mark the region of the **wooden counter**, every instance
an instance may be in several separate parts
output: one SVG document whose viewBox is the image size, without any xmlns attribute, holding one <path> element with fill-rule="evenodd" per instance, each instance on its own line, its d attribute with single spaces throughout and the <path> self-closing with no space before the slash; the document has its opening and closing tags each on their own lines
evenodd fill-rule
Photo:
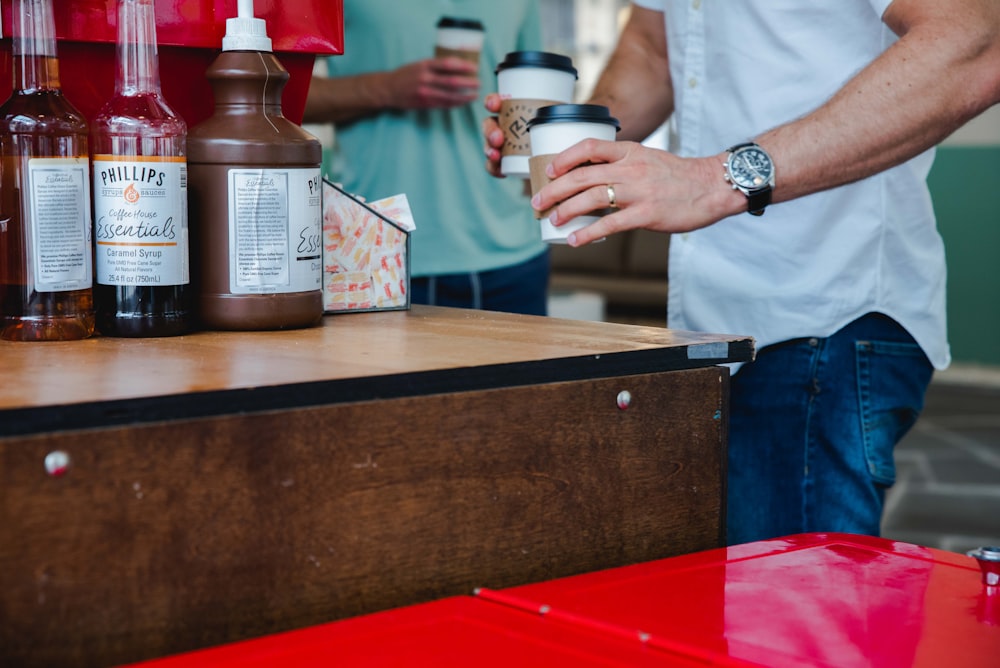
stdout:
<svg viewBox="0 0 1000 668">
<path fill-rule="evenodd" d="M 0 665 L 109 665 L 183 651 L 490 587 L 505 587 L 721 546 L 729 370 L 719 363 L 751 360 L 754 346 L 748 337 L 694 334 L 663 329 L 415 306 L 413 310 L 325 317 L 322 327 L 291 332 L 201 333 L 173 339 L 100 339 L 60 343 L 0 343 Z M 69 463 L 61 476 L 46 469 L 46 458 L 63 452 Z"/>
</svg>

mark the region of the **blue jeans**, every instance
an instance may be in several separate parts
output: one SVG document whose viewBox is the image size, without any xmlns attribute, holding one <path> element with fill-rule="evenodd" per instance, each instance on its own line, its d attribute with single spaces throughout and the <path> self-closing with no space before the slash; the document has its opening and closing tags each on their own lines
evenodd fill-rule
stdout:
<svg viewBox="0 0 1000 668">
<path fill-rule="evenodd" d="M 523 263 L 490 271 L 412 278 L 410 287 L 412 303 L 537 315 L 547 315 L 547 292 L 550 269 L 549 253 L 546 251 Z"/>
<path fill-rule="evenodd" d="M 728 469 L 727 540 L 730 545 L 804 532 L 843 532 L 878 536 L 885 492 L 895 482 L 894 446 L 917 420 L 934 369 L 920 348 L 898 323 L 880 314 L 866 314 L 829 337 L 796 339 L 762 349 L 754 362 L 744 365 L 732 378 Z"/>
</svg>

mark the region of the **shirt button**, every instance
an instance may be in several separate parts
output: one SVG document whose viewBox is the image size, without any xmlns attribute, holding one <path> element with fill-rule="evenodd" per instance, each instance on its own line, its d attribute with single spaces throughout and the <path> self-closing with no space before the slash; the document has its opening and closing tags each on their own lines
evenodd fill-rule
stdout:
<svg viewBox="0 0 1000 668">
<path fill-rule="evenodd" d="M 694 88 L 697 87 L 698 83 L 698 79 L 694 77 L 692 77 L 688 80 L 688 84 L 690 88 Z"/>
<path fill-rule="evenodd" d="M 701 0 L 693 0 L 692 4 L 692 8 L 695 10 L 699 10 L 701 5 Z"/>
</svg>

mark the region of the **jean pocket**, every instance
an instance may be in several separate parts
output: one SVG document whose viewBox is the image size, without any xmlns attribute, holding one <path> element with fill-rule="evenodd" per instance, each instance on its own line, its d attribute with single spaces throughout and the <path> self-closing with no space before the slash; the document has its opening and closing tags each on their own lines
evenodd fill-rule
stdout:
<svg viewBox="0 0 1000 668">
<path fill-rule="evenodd" d="M 914 424 L 923 408 L 925 393 L 933 373 L 933 367 L 919 346 L 915 343 L 866 340 L 856 342 L 856 354 L 859 406 L 867 467 L 874 481 L 888 486 L 895 482 L 896 474 L 892 449 Z"/>
</svg>

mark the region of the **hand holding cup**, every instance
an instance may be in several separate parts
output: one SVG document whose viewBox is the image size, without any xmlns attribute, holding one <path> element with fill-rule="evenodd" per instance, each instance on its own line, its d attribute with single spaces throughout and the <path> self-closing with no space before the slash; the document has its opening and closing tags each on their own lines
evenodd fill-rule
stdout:
<svg viewBox="0 0 1000 668">
<path fill-rule="evenodd" d="M 605 106 L 588 104 L 559 104 L 540 108 L 531 121 L 527 124 L 530 138 L 531 157 L 529 161 L 531 188 L 533 196 L 550 182 L 546 169 L 549 163 L 561 152 L 585 139 L 596 139 L 613 142 L 620 127 L 619 121 L 610 115 L 609 109 Z M 536 211 L 535 215 L 540 221 L 542 239 L 548 243 L 565 244 L 569 235 L 597 221 L 607 211 L 600 211 L 599 215 L 579 216 L 564 225 L 556 226 L 550 221 L 549 214 L 554 206 L 542 211 Z M 613 185 L 607 185 L 609 208 L 614 209 L 617 204 Z"/>
<path fill-rule="evenodd" d="M 429 58 L 407 64 L 385 74 L 386 82 L 380 89 L 385 90 L 387 99 L 385 107 L 399 109 L 414 109 L 447 108 L 465 105 L 477 98 L 480 84 L 478 76 L 478 68 L 468 61 L 453 57 L 441 58 Z"/>
<path fill-rule="evenodd" d="M 435 58 L 457 57 L 466 60 L 478 66 L 485 35 L 484 28 L 481 22 L 476 19 L 445 16 L 440 19 L 437 24 L 437 39 L 435 47 Z"/>
</svg>

